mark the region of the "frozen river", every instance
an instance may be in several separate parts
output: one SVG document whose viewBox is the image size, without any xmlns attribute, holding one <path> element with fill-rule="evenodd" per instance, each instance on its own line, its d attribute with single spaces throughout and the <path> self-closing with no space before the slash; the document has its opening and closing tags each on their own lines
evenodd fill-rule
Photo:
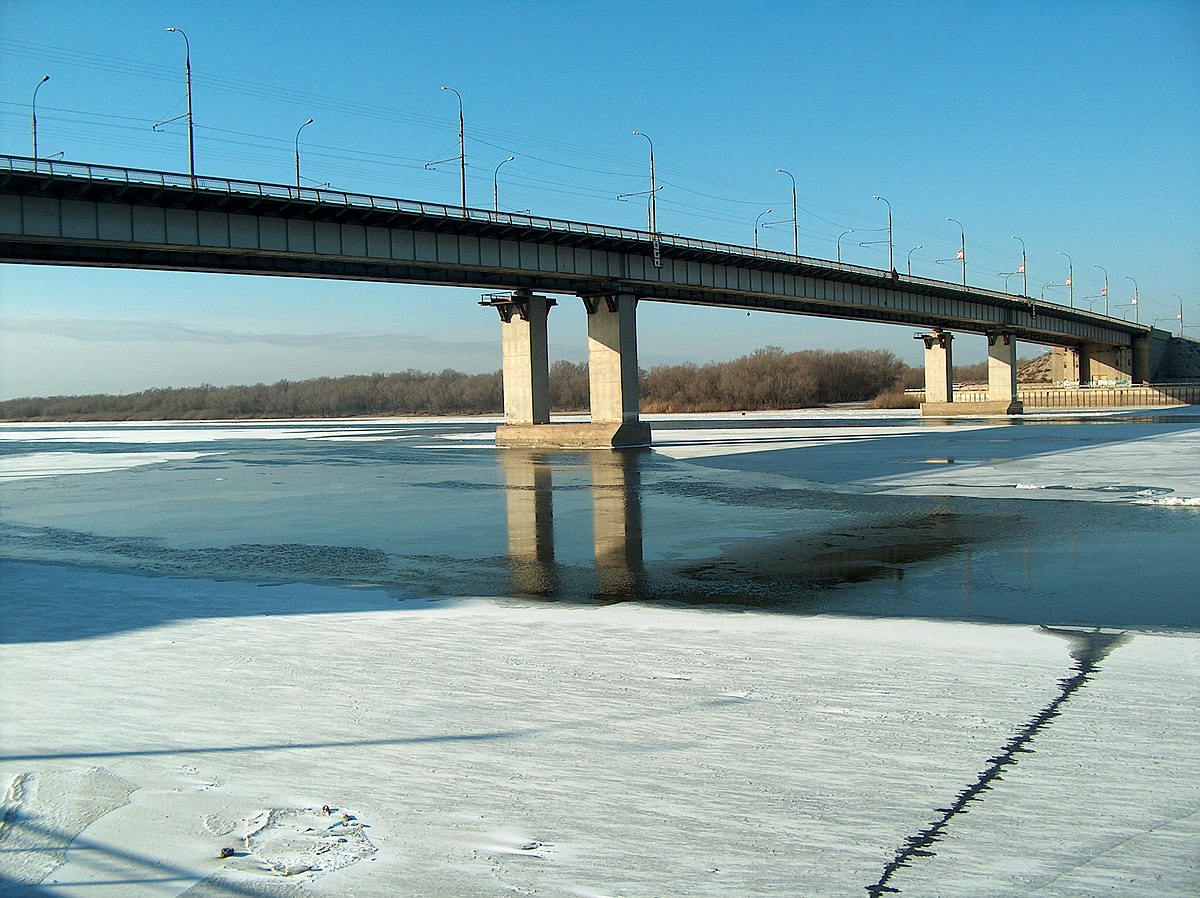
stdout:
<svg viewBox="0 0 1200 898">
<path fill-rule="evenodd" d="M 476 420 L 54 425 L 1 425 L 0 785 L 7 789 L 0 831 L 0 895 L 513 895 L 1184 895 L 1200 890 L 1199 691 L 1200 414 L 1183 409 L 929 423 L 904 412 L 837 411 L 653 420 L 654 449 L 629 453 L 497 453 L 493 422 Z"/>
</svg>

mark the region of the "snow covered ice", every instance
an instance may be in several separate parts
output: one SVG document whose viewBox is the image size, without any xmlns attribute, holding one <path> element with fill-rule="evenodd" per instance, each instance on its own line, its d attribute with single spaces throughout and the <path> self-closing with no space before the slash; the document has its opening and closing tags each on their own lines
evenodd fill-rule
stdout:
<svg viewBox="0 0 1200 898">
<path fill-rule="evenodd" d="M 0 894 L 69 896 L 478 895 L 1193 895 L 1200 889 L 1200 711 L 1195 548 L 1200 530 L 1200 422 L 1186 410 L 926 424 L 906 413 L 798 412 L 793 415 L 654 419 L 655 450 L 616 464 L 583 452 L 507 461 L 490 446 L 491 421 L 455 420 L 240 424 L 0 426 L 4 488 L 0 681 Z"/>
</svg>

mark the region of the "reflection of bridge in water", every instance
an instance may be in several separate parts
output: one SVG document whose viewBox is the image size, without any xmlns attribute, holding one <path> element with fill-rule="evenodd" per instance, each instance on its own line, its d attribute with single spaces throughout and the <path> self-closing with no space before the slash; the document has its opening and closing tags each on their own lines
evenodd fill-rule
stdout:
<svg viewBox="0 0 1200 898">
<path fill-rule="evenodd" d="M 812 610 L 837 600 L 838 587 L 884 579 L 900 582 L 912 567 L 960 555 L 963 599 L 970 602 L 972 546 L 1011 536 L 1015 518 L 1010 514 L 966 512 L 921 498 L 894 497 L 883 503 L 874 498 L 869 509 L 850 499 L 758 485 L 714 485 L 675 492 L 676 483 L 663 479 L 650 450 L 572 452 L 512 448 L 496 454 L 503 470 L 506 501 L 508 552 L 505 566 L 514 595 L 584 601 L 674 601 L 694 605 L 716 604 L 786 610 Z M 711 514 L 702 505 L 717 504 L 731 529 L 744 535 L 704 540 L 685 539 L 691 548 L 660 554 L 671 533 L 688 534 Z M 645 558 L 643 533 L 658 533 L 658 557 Z M 580 557 L 581 543 L 586 547 L 586 514 L 590 510 L 592 564 Z M 769 509 L 775 525 L 761 528 L 762 512 Z M 646 513 L 659 516 L 648 526 L 643 525 Z M 857 508 L 848 518 L 846 501 Z"/>
<path fill-rule="evenodd" d="M 631 598 L 643 592 L 643 560 L 641 485 L 640 461 L 645 452 L 587 452 L 591 481 L 593 545 L 598 597 Z M 544 596 L 559 595 L 562 586 L 555 556 L 553 484 L 555 460 L 562 466 L 564 454 L 512 449 L 499 453 L 506 484 L 509 566 L 513 589 L 520 594 Z"/>
</svg>

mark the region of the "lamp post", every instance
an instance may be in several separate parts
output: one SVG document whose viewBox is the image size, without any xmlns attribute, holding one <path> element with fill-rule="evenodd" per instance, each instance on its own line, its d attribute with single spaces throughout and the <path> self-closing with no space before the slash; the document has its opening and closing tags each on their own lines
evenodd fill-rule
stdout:
<svg viewBox="0 0 1200 898">
<path fill-rule="evenodd" d="M 631 133 L 636 136 L 642 136 L 649 142 L 649 162 L 650 180 L 651 184 L 650 189 L 650 198 L 648 214 L 648 218 L 649 230 L 652 235 L 657 233 L 656 222 L 656 197 L 655 174 L 654 152 L 652 139 L 643 132 L 635 130 Z"/>
<path fill-rule="evenodd" d="M 1107 272 L 1105 268 L 1099 265 L 1094 265 L 1092 266 L 1099 269 L 1103 272 L 1105 280 L 1101 295 L 1105 300 L 1105 317 L 1109 316 L 1109 281 Z"/>
<path fill-rule="evenodd" d="M 506 163 L 514 160 L 515 156 L 510 155 L 499 163 L 496 167 L 494 175 L 494 211 L 499 211 L 498 200 L 498 173 L 501 166 Z"/>
<path fill-rule="evenodd" d="M 299 142 L 300 132 L 307 126 L 314 123 L 314 119 L 310 117 L 298 128 L 295 137 L 295 160 L 296 186 L 298 193 L 301 188 L 300 161 L 299 148 Z"/>
<path fill-rule="evenodd" d="M 773 211 L 772 209 L 767 209 L 759 214 L 755 220 L 754 233 L 754 247 L 756 251 L 758 248 L 758 238 L 759 224 L 762 218 Z"/>
<path fill-rule="evenodd" d="M 885 198 L 879 195 L 873 195 L 874 200 L 885 202 L 888 208 L 888 234 L 889 256 L 889 272 L 894 270 L 893 249 L 893 225 L 892 208 L 889 201 Z"/>
<path fill-rule="evenodd" d="M 46 73 L 34 88 L 31 106 L 32 146 L 35 172 L 37 168 L 38 152 L 37 133 L 36 102 L 38 92 L 42 85 L 51 79 Z"/>
<path fill-rule="evenodd" d="M 959 220 L 949 217 L 945 220 L 959 224 L 961 237 L 960 249 L 956 255 L 961 262 L 962 268 L 962 282 L 965 287 L 967 283 L 965 247 L 965 228 Z"/>
<path fill-rule="evenodd" d="M 910 278 L 911 276 L 911 259 L 912 253 L 918 250 L 923 249 L 923 245 L 918 245 L 910 250 L 907 255 L 907 273 Z"/>
<path fill-rule="evenodd" d="M 1132 303 L 1135 313 L 1135 323 L 1139 323 L 1139 313 L 1138 309 L 1139 299 L 1140 298 L 1139 293 L 1138 285 L 1135 279 L 1129 276 L 1125 276 L 1125 279 L 1131 280 L 1134 285 L 1135 291 Z"/>
<path fill-rule="evenodd" d="M 793 214 L 792 218 L 793 228 L 793 254 L 798 256 L 797 194 L 795 178 L 790 172 L 781 168 L 776 168 L 777 172 L 786 174 L 791 179 L 792 185 L 792 204 Z"/>
<path fill-rule="evenodd" d="M 179 33 L 185 39 L 185 70 L 187 103 L 189 174 L 191 185 L 194 189 L 196 185 L 194 155 L 194 125 L 192 101 L 192 86 L 190 60 L 190 42 L 185 32 L 175 27 L 169 27 L 165 30 L 169 32 Z"/>
<path fill-rule="evenodd" d="M 841 252 L 840 254 L 841 241 L 843 237 L 855 232 L 854 229 L 850 229 L 843 232 L 837 239 L 837 252 L 836 259 L 839 264 L 841 261 Z"/>
<path fill-rule="evenodd" d="M 1028 296 L 1027 270 L 1026 267 L 1026 247 L 1022 238 L 1018 236 L 1013 236 L 1009 239 L 1016 239 L 1021 243 L 1022 249 L 1022 262 L 1019 271 L 1023 276 L 1023 295 Z"/>
<path fill-rule="evenodd" d="M 1179 300 L 1179 310 L 1178 319 L 1180 323 L 1180 338 L 1184 338 L 1184 303 L 1182 297 L 1178 294 L 1174 294 L 1175 298 Z"/>
<path fill-rule="evenodd" d="M 461 95 L 454 87 L 442 86 L 440 90 L 448 90 L 454 93 L 458 100 L 459 112 L 459 134 L 460 152 L 459 156 L 460 166 L 460 189 L 462 211 L 465 217 L 467 208 L 466 193 L 465 162 L 465 128 L 463 108 L 463 103 Z"/>
<path fill-rule="evenodd" d="M 1003 277 L 1005 281 L 1005 286 L 1004 288 L 1006 295 L 1009 291 L 1008 282 L 1011 277 L 1021 272 L 1014 271 L 1012 272 L 1005 272 L 997 273 L 997 276 Z"/>
<path fill-rule="evenodd" d="M 1069 304 L 1071 308 L 1074 308 L 1073 299 L 1073 261 L 1070 255 L 1058 250 L 1056 254 L 1064 255 L 1068 259 L 1069 267 L 1069 272 L 1066 280 L 1066 284 L 1069 288 Z"/>
</svg>

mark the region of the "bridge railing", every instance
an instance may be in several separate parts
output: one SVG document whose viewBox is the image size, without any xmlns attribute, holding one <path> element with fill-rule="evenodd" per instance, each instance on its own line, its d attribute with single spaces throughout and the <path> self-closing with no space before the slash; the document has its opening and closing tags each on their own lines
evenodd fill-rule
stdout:
<svg viewBox="0 0 1200 898">
<path fill-rule="evenodd" d="M 890 273 L 883 270 L 834 261 L 699 239 L 518 213 L 512 213 L 347 192 L 328 188 L 314 188 L 205 176 L 192 177 L 187 174 L 7 155 L 0 155 L 0 171 L 45 173 L 50 176 L 217 192 L 229 195 L 266 197 L 418 215 L 424 217 L 465 220 L 503 224 L 557 232 L 575 233 L 645 242 L 659 241 L 663 247 L 673 247 L 807 265 L 878 278 L 888 278 Z M 1022 296 L 901 274 L 898 280 L 905 284 L 968 291 L 974 296 L 1024 305 L 1058 314 L 1065 313 L 1100 321 L 1116 321 L 1097 313 Z"/>
</svg>

